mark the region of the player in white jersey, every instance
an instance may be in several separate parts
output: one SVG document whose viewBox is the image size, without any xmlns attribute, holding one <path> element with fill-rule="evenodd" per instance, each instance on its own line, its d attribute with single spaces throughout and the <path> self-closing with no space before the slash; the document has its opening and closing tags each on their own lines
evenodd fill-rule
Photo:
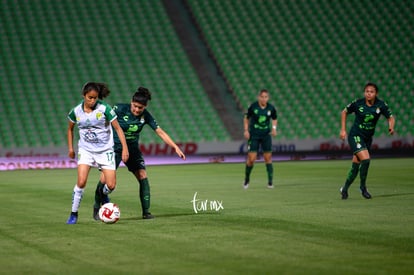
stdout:
<svg viewBox="0 0 414 275">
<path fill-rule="evenodd" d="M 111 124 L 118 135 L 122 146 L 122 158 L 125 163 L 128 159 L 129 155 L 124 134 L 118 122 L 116 114 L 108 104 L 101 100 L 111 93 L 105 83 L 87 82 L 82 89 L 83 101 L 72 109 L 68 114 L 69 123 L 67 135 L 68 139 L 68 156 L 73 159 L 75 156 L 73 145 L 74 129 L 76 123 L 79 130 L 78 155 L 78 176 L 77 183 L 74 188 L 72 198 L 72 209 L 67 224 L 76 224 L 78 217 L 78 211 L 87 181 L 88 175 L 91 167 L 96 166 L 101 169 L 107 180 L 102 192 L 107 195 L 113 191 L 116 185 L 116 174 L 114 150 L 114 145 Z"/>
</svg>

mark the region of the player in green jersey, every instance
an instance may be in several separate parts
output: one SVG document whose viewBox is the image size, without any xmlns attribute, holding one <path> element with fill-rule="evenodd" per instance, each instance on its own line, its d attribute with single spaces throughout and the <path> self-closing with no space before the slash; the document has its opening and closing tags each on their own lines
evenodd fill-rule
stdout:
<svg viewBox="0 0 414 275">
<path fill-rule="evenodd" d="M 273 176 L 272 153 L 272 136 L 277 136 L 277 112 L 275 108 L 272 104 L 268 103 L 269 99 L 269 92 L 263 88 L 259 93 L 256 101 L 250 105 L 244 119 L 244 136 L 248 141 L 248 151 L 245 169 L 245 178 L 243 188 L 247 189 L 249 185 L 250 177 L 254 164 L 257 158 L 257 153 L 261 145 L 268 178 L 268 188 L 273 188 Z"/>
<path fill-rule="evenodd" d="M 106 184 L 102 188 L 102 193 L 108 194 L 115 189 L 116 183 L 115 163 L 113 158 L 114 152 L 113 148 L 114 144 L 111 126 L 119 136 L 118 142 L 120 143 L 120 157 L 124 161 L 128 161 L 128 150 L 123 132 L 118 122 L 116 114 L 108 104 L 101 100 L 111 93 L 105 83 L 88 82 L 82 87 L 83 100 L 69 112 L 68 117 L 69 122 L 67 131 L 68 147 L 68 156 L 73 159 L 75 156 L 73 145 L 75 123 L 79 130 L 78 153 L 78 178 L 72 194 L 72 208 L 70 216 L 67 221 L 67 224 L 76 224 L 78 217 L 78 211 L 87 182 L 89 172 L 92 166 L 98 166 L 107 180 Z"/>
<path fill-rule="evenodd" d="M 376 125 L 381 115 L 383 115 L 387 118 L 389 131 L 390 136 L 394 134 L 394 130 L 395 120 L 390 109 L 386 103 L 378 98 L 378 88 L 376 84 L 372 83 L 367 83 L 364 88 L 364 98 L 358 99 L 347 105 L 341 114 L 341 123 L 340 138 L 344 140 L 347 134 L 346 129 L 346 123 L 347 115 L 351 113 L 355 113 L 355 119 L 348 136 L 348 142 L 353 152 L 352 165 L 345 182 L 344 186 L 339 189 L 343 200 L 348 199 L 348 190 L 350 186 L 359 173 L 360 175 L 360 190 L 363 197 L 367 199 L 371 198 L 371 194 L 367 191 L 366 182 L 370 161 L 370 154 L 369 152 Z"/>
<path fill-rule="evenodd" d="M 118 117 L 119 123 L 125 135 L 129 152 L 129 158 L 127 162 L 124 162 L 130 172 L 134 174 L 139 184 L 139 193 L 142 210 L 142 215 L 143 219 L 152 219 L 154 216 L 149 212 L 150 204 L 150 188 L 143 155 L 139 148 L 139 142 L 140 132 L 147 123 L 163 141 L 174 149 L 177 155 L 184 160 L 187 158 L 178 146 L 162 128 L 158 124 L 151 114 L 146 108 L 149 100 L 151 100 L 151 94 L 149 90 L 140 86 L 134 94 L 130 103 L 126 104 L 116 104 L 113 109 Z M 93 217 L 99 221 L 98 211 L 102 203 L 110 202 L 108 196 L 103 194 L 101 191 L 105 183 L 106 179 L 102 173 L 100 179 L 97 185 L 95 195 L 95 202 L 93 212 Z M 116 168 L 118 168 L 122 159 L 122 147 L 118 135 L 114 131 L 115 153 L 115 160 Z"/>
</svg>

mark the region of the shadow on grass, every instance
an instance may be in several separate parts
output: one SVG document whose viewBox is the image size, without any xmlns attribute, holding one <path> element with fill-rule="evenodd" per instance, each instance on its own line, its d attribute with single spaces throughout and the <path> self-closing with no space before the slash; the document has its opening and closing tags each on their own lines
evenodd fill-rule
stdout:
<svg viewBox="0 0 414 275">
<path fill-rule="evenodd" d="M 395 193 L 393 194 L 387 194 L 379 195 L 375 195 L 375 197 L 390 197 L 405 196 L 414 195 L 414 193 Z"/>
<path fill-rule="evenodd" d="M 158 214 L 156 215 L 154 214 L 155 219 L 162 218 L 175 217 L 186 216 L 197 215 L 199 214 L 191 213 L 169 213 L 167 214 Z M 142 217 L 143 216 L 133 216 L 135 217 L 121 218 L 124 220 L 143 220 Z"/>
</svg>

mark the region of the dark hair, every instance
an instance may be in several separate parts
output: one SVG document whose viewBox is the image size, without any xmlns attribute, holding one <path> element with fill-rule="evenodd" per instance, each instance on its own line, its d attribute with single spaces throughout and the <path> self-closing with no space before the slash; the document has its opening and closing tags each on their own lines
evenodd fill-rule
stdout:
<svg viewBox="0 0 414 275">
<path fill-rule="evenodd" d="M 268 93 L 270 92 L 266 89 L 262 89 L 259 91 L 259 95 L 263 93 Z"/>
<path fill-rule="evenodd" d="M 137 102 L 144 105 L 145 106 L 147 106 L 148 101 L 151 100 L 151 93 L 148 89 L 143 87 L 139 87 L 132 97 L 132 102 Z"/>
<path fill-rule="evenodd" d="M 369 82 L 365 85 L 364 90 L 365 92 L 365 90 L 368 86 L 372 86 L 378 94 L 379 90 L 376 84 L 371 82 Z"/>
<path fill-rule="evenodd" d="M 88 82 L 86 83 L 85 83 L 82 89 L 82 94 L 85 95 L 89 92 L 94 90 L 98 92 L 98 98 L 101 99 L 105 98 L 106 97 L 110 94 L 110 91 L 107 85 L 108 84 L 96 82 Z"/>
</svg>

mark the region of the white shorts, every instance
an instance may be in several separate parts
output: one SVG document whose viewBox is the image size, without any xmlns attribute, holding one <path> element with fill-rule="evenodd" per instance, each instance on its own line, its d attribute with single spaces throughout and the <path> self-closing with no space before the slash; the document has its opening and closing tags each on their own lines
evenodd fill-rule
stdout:
<svg viewBox="0 0 414 275">
<path fill-rule="evenodd" d="M 115 163 L 115 154 L 113 150 L 112 149 L 105 151 L 97 153 L 87 151 L 81 148 L 79 148 L 78 153 L 78 165 L 81 164 L 86 164 L 86 165 L 98 167 L 99 169 L 110 170 L 116 170 Z"/>
</svg>

